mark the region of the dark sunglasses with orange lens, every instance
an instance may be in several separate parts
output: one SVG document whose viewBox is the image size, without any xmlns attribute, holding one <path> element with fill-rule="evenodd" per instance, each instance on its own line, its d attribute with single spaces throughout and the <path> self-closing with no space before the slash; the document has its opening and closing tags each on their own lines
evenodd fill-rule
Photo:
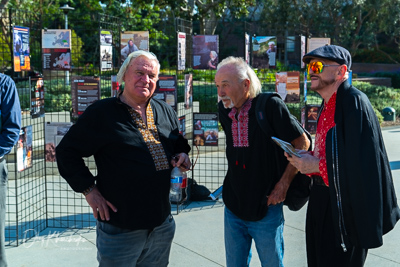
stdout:
<svg viewBox="0 0 400 267">
<path fill-rule="evenodd" d="M 310 74 L 310 70 L 312 70 L 314 74 L 318 74 L 323 72 L 324 67 L 337 66 L 342 66 L 340 65 L 325 65 L 321 62 L 311 62 L 313 63 L 309 63 L 307 68 L 308 74 Z"/>
</svg>

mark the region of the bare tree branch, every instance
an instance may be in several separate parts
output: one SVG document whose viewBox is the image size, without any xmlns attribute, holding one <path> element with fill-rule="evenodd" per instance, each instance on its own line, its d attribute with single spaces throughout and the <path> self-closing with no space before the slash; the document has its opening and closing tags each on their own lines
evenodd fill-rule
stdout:
<svg viewBox="0 0 400 267">
<path fill-rule="evenodd" d="M 388 59 L 397 64 L 399 64 L 399 62 L 394 59 L 387 53 L 381 50 L 378 43 L 377 38 L 376 39 L 377 34 L 376 33 L 374 37 L 375 39 L 375 44 L 377 51 L 378 51 L 385 55 Z"/>
</svg>

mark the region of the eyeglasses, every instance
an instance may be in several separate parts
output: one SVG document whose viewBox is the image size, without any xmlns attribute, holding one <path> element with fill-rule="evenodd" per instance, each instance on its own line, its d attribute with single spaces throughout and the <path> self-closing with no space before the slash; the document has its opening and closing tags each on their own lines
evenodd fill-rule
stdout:
<svg viewBox="0 0 400 267">
<path fill-rule="evenodd" d="M 312 70 L 314 74 L 318 74 L 323 72 L 324 67 L 337 66 L 342 66 L 340 65 L 325 65 L 321 62 L 311 62 L 313 63 L 309 63 L 307 68 L 308 72 L 308 74 L 310 74 L 310 70 Z"/>
</svg>

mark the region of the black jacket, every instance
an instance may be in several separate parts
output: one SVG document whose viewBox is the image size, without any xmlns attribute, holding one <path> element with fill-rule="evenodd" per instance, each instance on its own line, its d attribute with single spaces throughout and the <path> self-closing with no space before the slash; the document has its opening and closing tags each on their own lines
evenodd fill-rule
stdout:
<svg viewBox="0 0 400 267">
<path fill-rule="evenodd" d="M 142 135 L 139 131 L 126 106 L 118 98 L 110 98 L 94 102 L 70 129 L 56 148 L 56 154 L 58 166 L 60 172 L 75 192 L 81 192 L 85 190 L 96 181 L 96 185 L 104 198 L 116 206 L 118 210 L 116 213 L 110 210 L 111 217 L 109 223 L 118 227 L 134 230 L 141 229 L 151 229 L 162 224 L 170 212 L 169 194 L 171 169 L 157 171 L 152 157 Z M 157 127 L 160 139 L 169 162 L 172 155 L 182 152 L 188 153 L 190 148 L 187 142 L 179 133 L 179 125 L 175 111 L 163 101 L 152 99 L 150 103 L 154 114 L 154 120 Z M 93 176 L 84 163 L 82 158 L 94 155 L 97 168 L 97 176 Z"/>
<path fill-rule="evenodd" d="M 331 201 L 334 223 L 336 227 L 336 235 L 340 243 L 365 248 L 374 248 L 383 245 L 382 236 L 393 229 L 400 216 L 400 211 L 398 206 L 389 163 L 383 140 L 379 123 L 372 107 L 366 95 L 345 81 L 339 88 L 337 92 L 335 118 L 336 126 L 328 131 L 326 141 L 326 152 Z"/>
</svg>

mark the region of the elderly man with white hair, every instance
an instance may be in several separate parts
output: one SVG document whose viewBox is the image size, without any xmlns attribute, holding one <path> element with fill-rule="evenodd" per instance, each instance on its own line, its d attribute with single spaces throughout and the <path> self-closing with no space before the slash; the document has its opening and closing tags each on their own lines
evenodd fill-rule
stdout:
<svg viewBox="0 0 400 267">
<path fill-rule="evenodd" d="M 284 223 L 283 206 L 287 190 L 297 171 L 285 158 L 281 149 L 275 145 L 265 133 L 257 122 L 255 109 L 261 90 L 261 84 L 255 73 L 242 58 L 228 57 L 218 65 L 215 81 L 220 99 L 219 108 L 219 118 L 226 135 L 226 155 L 228 163 L 228 170 L 223 183 L 223 197 L 225 205 L 225 246 L 227 267 L 241 267 L 249 265 L 251 242 L 254 240 L 262 266 L 283 266 L 283 227 Z M 309 146 L 309 141 L 303 130 L 291 116 L 284 102 L 279 97 L 270 97 L 263 109 L 266 119 L 277 137 L 293 144 L 294 147 L 307 150 Z"/>
<path fill-rule="evenodd" d="M 97 220 L 97 258 L 100 266 L 120 266 L 155 267 L 168 265 L 170 249 L 175 230 L 175 224 L 170 211 L 169 193 L 171 168 L 176 165 L 187 171 L 191 164 L 187 154 L 190 150 L 188 143 L 179 133 L 179 124 L 175 111 L 164 102 L 152 98 L 158 78 L 160 66 L 155 54 L 144 51 L 135 51 L 127 57 L 117 76 L 118 83 L 125 82 L 124 90 L 115 98 L 108 98 L 93 103 L 70 129 L 56 149 L 57 162 L 60 173 L 67 181 L 74 191 L 83 193 Z M 97 176 L 93 175 L 85 165 L 82 158 L 94 155 L 97 168 Z"/>
</svg>

